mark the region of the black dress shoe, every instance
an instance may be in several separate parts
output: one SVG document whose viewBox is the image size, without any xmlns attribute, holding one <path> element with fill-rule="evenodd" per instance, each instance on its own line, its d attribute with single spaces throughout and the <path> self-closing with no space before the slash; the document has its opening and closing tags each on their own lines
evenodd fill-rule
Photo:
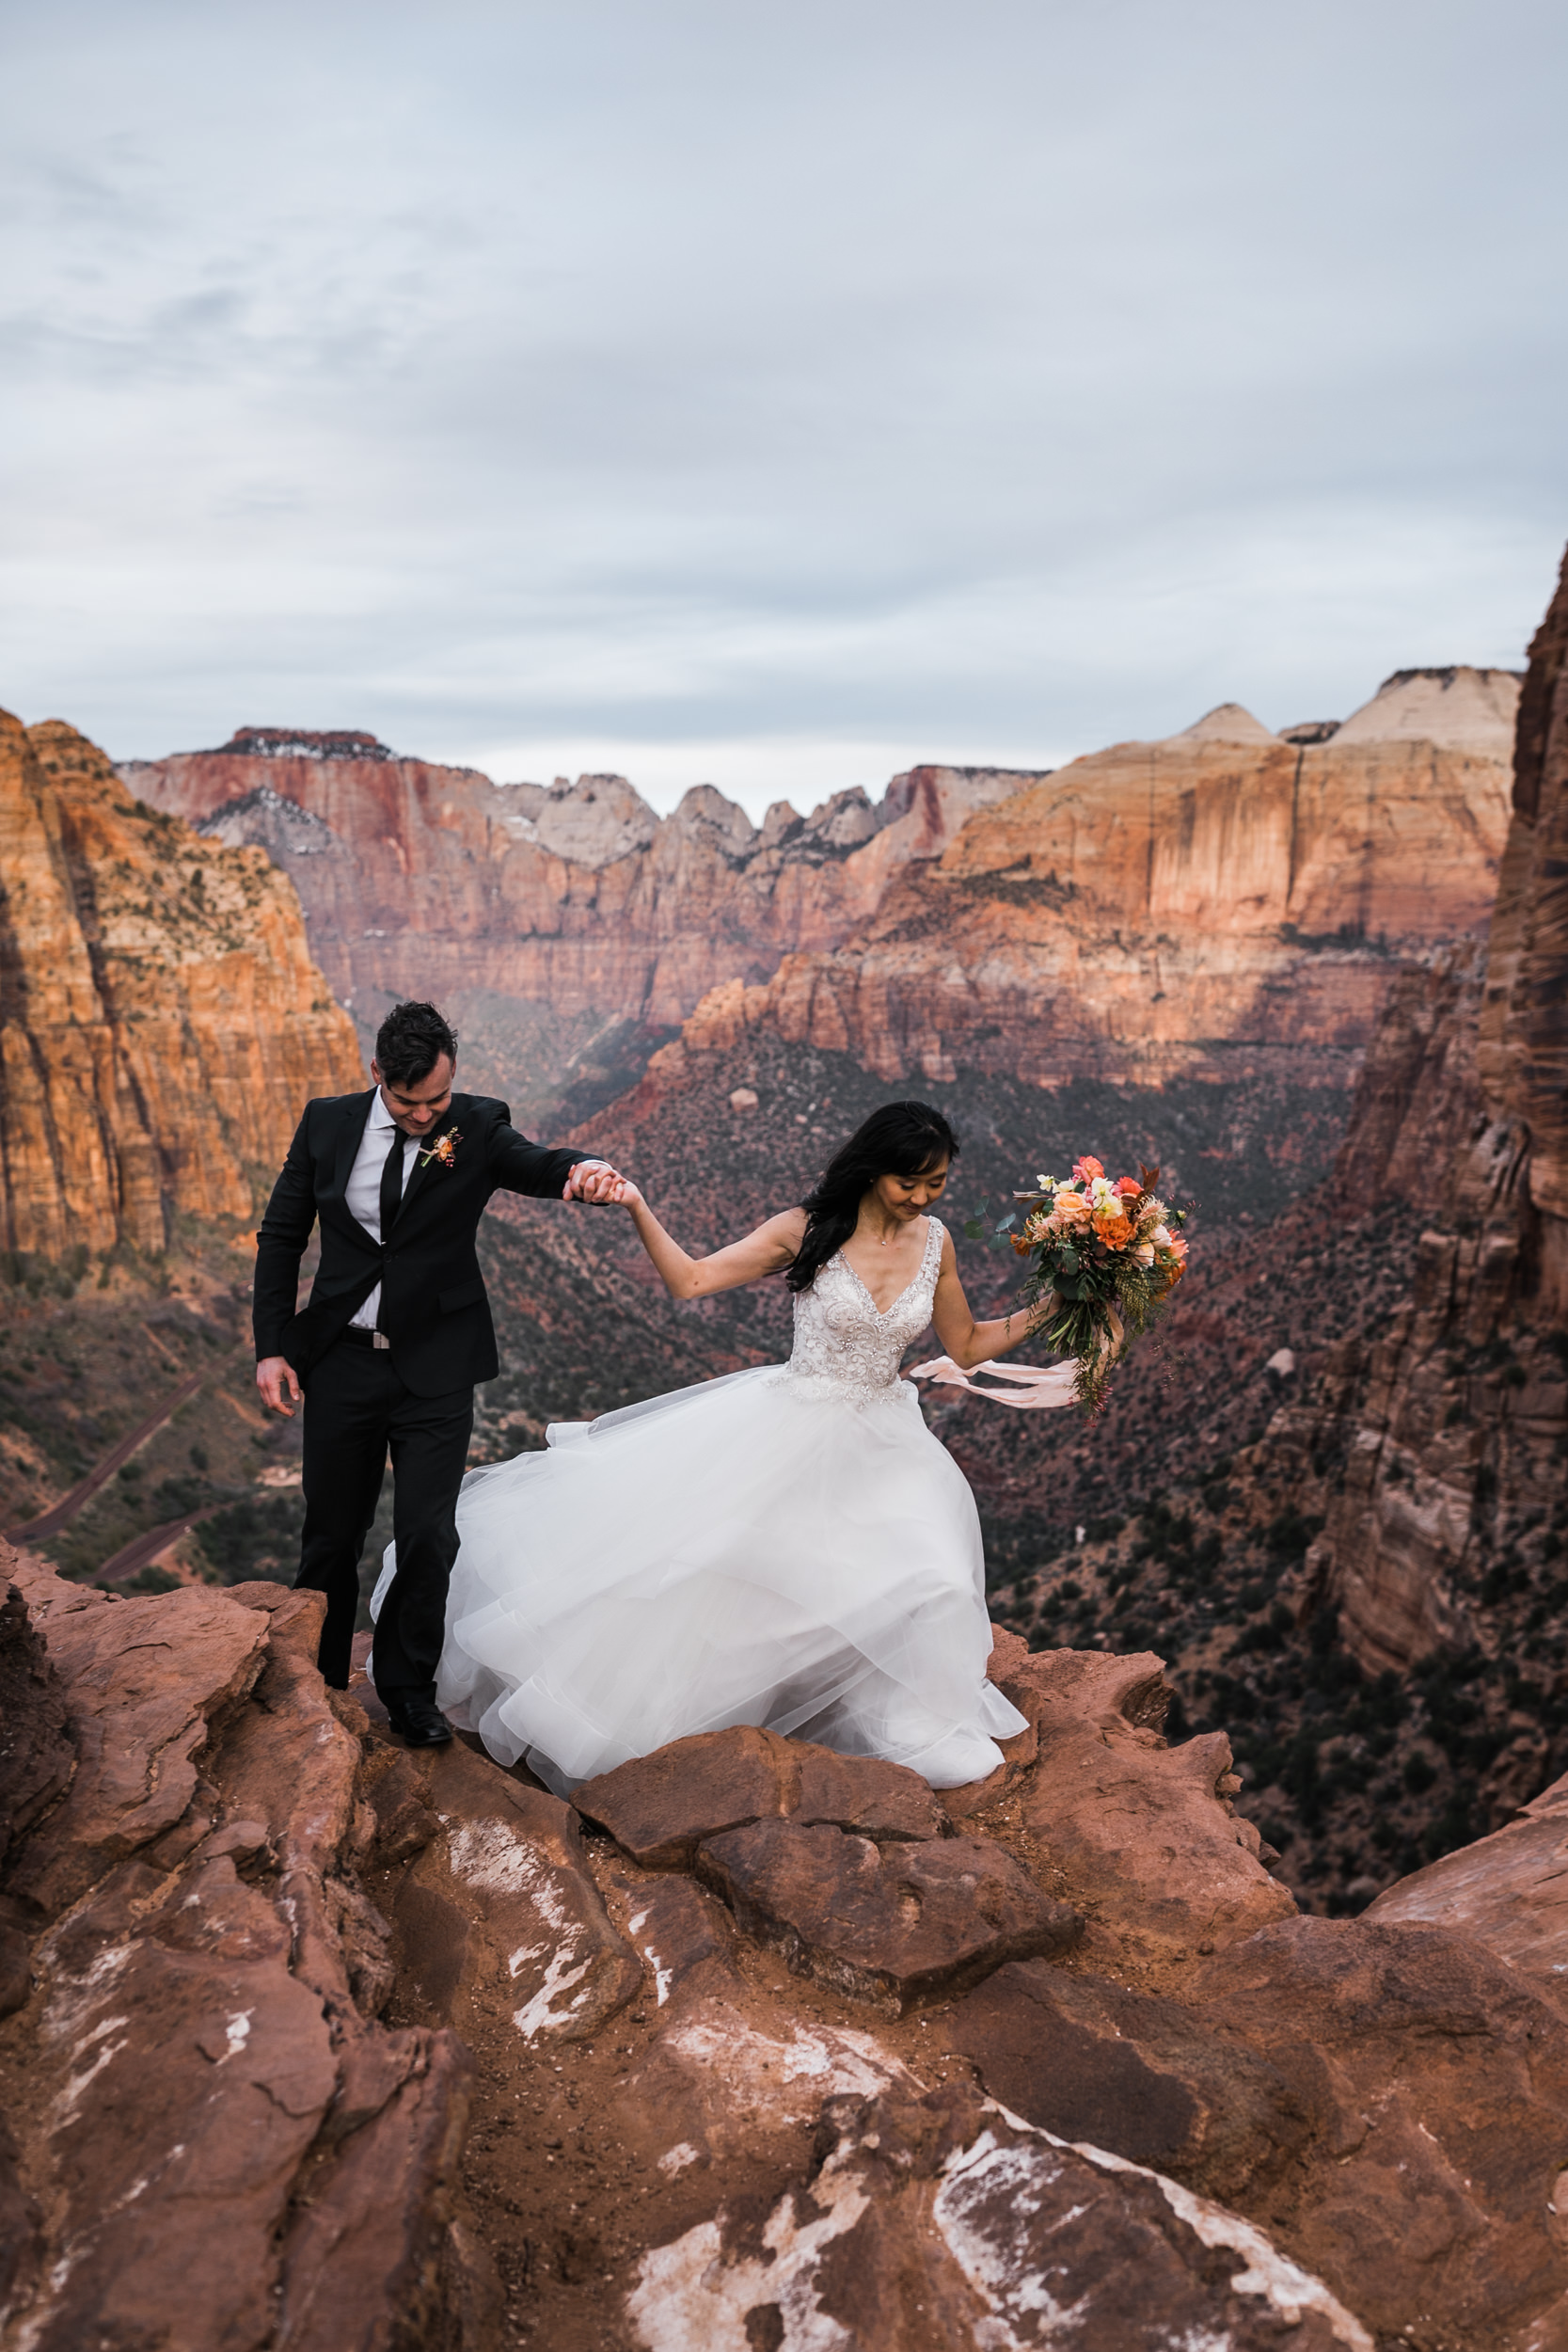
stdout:
<svg viewBox="0 0 1568 2352">
<path fill-rule="evenodd" d="M 449 1743 L 453 1736 L 451 1725 L 434 1703 L 420 1699 L 410 1699 L 388 1710 L 391 1727 L 407 1744 L 417 1747 L 434 1747 Z"/>
</svg>

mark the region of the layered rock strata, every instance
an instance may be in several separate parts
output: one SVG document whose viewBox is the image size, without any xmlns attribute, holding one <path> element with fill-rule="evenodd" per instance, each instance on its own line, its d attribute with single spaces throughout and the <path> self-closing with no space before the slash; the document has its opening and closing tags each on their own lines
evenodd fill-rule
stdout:
<svg viewBox="0 0 1568 2352">
<path fill-rule="evenodd" d="M 1298 1411 L 1287 1435 L 1304 1456 L 1343 1464 L 1325 1502 L 1327 1523 L 1307 1562 L 1307 1601 L 1337 1608 L 1347 1644 L 1369 1667 L 1402 1666 L 1440 1647 L 1459 1650 L 1497 1636 L 1483 1621 L 1511 1589 L 1538 1603 L 1537 1628 L 1549 1610 L 1561 1503 L 1568 1495 L 1568 1357 L 1561 1335 L 1568 1300 L 1568 1025 L 1561 1018 L 1568 957 L 1568 569 L 1532 649 L 1520 709 L 1513 805 L 1483 983 L 1474 966 L 1405 984 L 1391 1005 L 1340 1165 L 1340 1186 L 1361 1208 L 1391 1197 L 1406 1200 L 1414 1216 L 1414 1291 L 1381 1335 L 1330 1352 L 1315 1410 Z"/>
<path fill-rule="evenodd" d="M 226 849 L 135 802 L 95 746 L 57 721 L 28 729 L 0 713 L 0 827 L 7 844 L 0 906 L 0 1248 L 57 1262 L 75 1249 L 104 1253 L 123 1240 L 145 1251 L 162 1251 L 175 1216 L 245 1219 L 254 1215 L 307 1096 L 357 1084 L 360 1065 L 354 1031 L 311 958 L 293 885 L 255 850 Z"/>
<path fill-rule="evenodd" d="M 378 2023 L 391 1985 L 385 1929 L 357 1883 L 376 1819 L 356 1792 L 360 1747 L 339 1720 L 313 1663 L 320 1605 L 270 1584 L 124 1600 L 72 1586 L 8 1552 L 35 1631 L 32 1676 L 58 1697 L 56 1723 L 35 1716 L 34 1757 L 50 1767 L 65 1743 L 64 1789 L 7 1854 L 1 1899 L 9 1933 L 26 1946 L 0 2041 L 8 2140 L 0 2149 L 0 2199 L 8 2261 L 0 2314 L 6 2345 L 74 2352 L 85 2344 L 376 2347 L 460 2341 L 451 2316 L 494 2303 L 490 2273 L 466 2248 L 451 2198 L 470 2068 L 455 2035 Z"/>
<path fill-rule="evenodd" d="M 981 2352 L 1001 2343 L 1164 2352 L 1177 2327 L 1194 2344 L 1541 2352 L 1568 2294 L 1568 2263 L 1552 2206 L 1568 2086 L 1568 2020 L 1512 1961 L 1507 1928 L 1298 1918 L 1234 1813 L 1223 1739 L 1165 1746 L 1161 1661 L 996 1645 L 991 1673 L 1029 1719 L 991 1783 L 935 1798 L 912 1774 L 739 1728 L 693 1738 L 608 1774 L 568 1805 L 458 1741 L 442 1752 L 403 1750 L 368 1686 L 329 1695 L 309 1662 L 320 1604 L 265 1584 L 126 1601 L 75 1589 L 12 1555 L 27 1613 L 7 1613 L 0 1683 L 32 1694 L 1 1899 L 25 1950 L 0 2050 L 9 2137 L 0 2152 L 8 2269 L 0 2281 L 0 2343 L 55 2352 L 96 2340 L 182 2352 L 282 2344 L 491 2352 L 504 2340 L 654 2352 L 820 2343 L 849 2352 Z M 1006 1924 L 1028 1905 L 1076 1931 L 1009 1958 Z M 975 1935 L 1002 1927 L 976 1980 Z M 812 1965 L 853 1944 L 855 1967 Z"/>
<path fill-rule="evenodd" d="M 245 729 L 224 749 L 123 766 L 119 773 L 140 799 L 198 824 L 219 840 L 258 844 L 294 880 L 309 923 L 312 946 L 339 995 L 422 993 L 459 999 L 478 985 L 495 995 L 548 1005 L 557 1020 L 608 1014 L 655 1025 L 678 1023 L 717 982 L 767 977 L 789 949 L 832 946 L 873 914 L 898 871 L 940 855 L 970 815 L 1036 780 L 999 771 L 922 767 L 895 779 L 878 804 L 855 787 L 802 817 L 786 801 L 773 804 L 760 828 L 711 786 L 697 786 L 661 820 L 621 776 L 581 775 L 575 784 L 496 786 L 477 771 L 396 756 L 372 739 Z"/>
<path fill-rule="evenodd" d="M 1497 723 L 1480 729 L 1464 704 L 1458 742 L 1417 737 L 1407 696 L 1386 692 L 1323 743 L 1287 743 L 1230 706 L 1165 742 L 1123 744 L 1081 759 L 973 818 L 939 859 L 901 874 L 871 922 L 837 950 L 790 955 L 765 987 L 729 988 L 699 1009 L 682 1041 L 699 1051 L 747 1025 L 771 1025 L 786 1039 L 849 1053 L 883 1079 L 951 1080 L 961 1066 L 1053 1087 L 1079 1076 L 1151 1086 L 1288 1063 L 1309 1082 L 1343 1083 L 1372 1035 L 1394 972 L 1440 944 L 1477 934 L 1490 914 L 1508 823 L 1508 761 Z M 1430 698 L 1416 713 L 1435 729 L 1444 714 Z"/>
</svg>

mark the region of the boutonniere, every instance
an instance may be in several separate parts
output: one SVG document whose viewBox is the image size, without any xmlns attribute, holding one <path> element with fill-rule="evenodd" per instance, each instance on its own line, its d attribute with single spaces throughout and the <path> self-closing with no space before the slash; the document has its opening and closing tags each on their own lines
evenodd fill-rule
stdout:
<svg viewBox="0 0 1568 2352">
<path fill-rule="evenodd" d="M 439 1136 L 429 1149 L 420 1154 L 420 1165 L 424 1168 L 434 1161 L 450 1169 L 454 1165 L 457 1146 L 462 1138 L 459 1131 L 451 1130 Z"/>
</svg>

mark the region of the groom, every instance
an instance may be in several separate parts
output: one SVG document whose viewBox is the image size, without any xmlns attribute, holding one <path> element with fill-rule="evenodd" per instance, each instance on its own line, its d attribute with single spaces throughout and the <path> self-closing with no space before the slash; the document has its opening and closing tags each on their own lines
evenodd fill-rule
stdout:
<svg viewBox="0 0 1568 2352">
<path fill-rule="evenodd" d="M 438 1746 L 452 1736 L 434 1699 L 450 1575 L 458 1546 L 454 1514 L 473 1422 L 473 1385 L 499 1371 L 493 1324 L 474 1244 L 479 1220 L 495 1190 L 600 1203 L 619 1180 L 605 1161 L 533 1144 L 513 1129 L 507 1105 L 494 1099 L 452 1092 L 457 1036 L 431 1004 L 396 1004 L 377 1031 L 372 1091 L 308 1103 L 259 1230 L 254 1307 L 258 1386 L 267 1408 L 291 1417 L 294 1399 L 305 1404 L 302 1561 L 295 1585 L 328 1597 L 318 1662 L 328 1684 L 347 1688 L 358 1597 L 358 1564 L 374 1515 L 389 1447 L 394 1471 L 395 1577 L 380 1612 L 373 1645 L 373 1681 L 396 1729 L 413 1745 Z M 319 1216 L 322 1253 L 308 1306 L 296 1311 L 299 1262 Z"/>
</svg>

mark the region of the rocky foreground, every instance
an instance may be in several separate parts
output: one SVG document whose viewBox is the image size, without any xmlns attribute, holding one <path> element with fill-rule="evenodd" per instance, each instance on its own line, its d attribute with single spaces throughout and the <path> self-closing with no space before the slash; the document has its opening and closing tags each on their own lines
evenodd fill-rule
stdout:
<svg viewBox="0 0 1568 2352">
<path fill-rule="evenodd" d="M 1394 1889 L 1359 1920 L 1301 1917 L 1244 1820 L 1222 1733 L 1166 1744 L 1161 1661 L 997 1642 L 992 1676 L 1031 1720 L 992 1782 L 936 1796 L 911 1773 L 739 1728 L 684 1741 L 558 1799 L 461 1742 L 435 1756 L 402 1749 L 365 1687 L 329 1694 L 312 1666 L 318 1601 L 266 1583 L 120 1599 L 8 1553 L 14 1588 L 0 1619 L 0 1996 L 2 2342 L 18 2352 L 539 2345 L 654 2352 L 1063 2346 L 1092 2352 L 1247 2352 L 1265 2345 L 1525 2352 L 1568 2344 L 1568 2232 L 1555 2203 L 1568 2149 L 1568 1925 L 1557 1899 L 1565 1790 L 1549 1791 L 1513 1826 Z"/>
</svg>

